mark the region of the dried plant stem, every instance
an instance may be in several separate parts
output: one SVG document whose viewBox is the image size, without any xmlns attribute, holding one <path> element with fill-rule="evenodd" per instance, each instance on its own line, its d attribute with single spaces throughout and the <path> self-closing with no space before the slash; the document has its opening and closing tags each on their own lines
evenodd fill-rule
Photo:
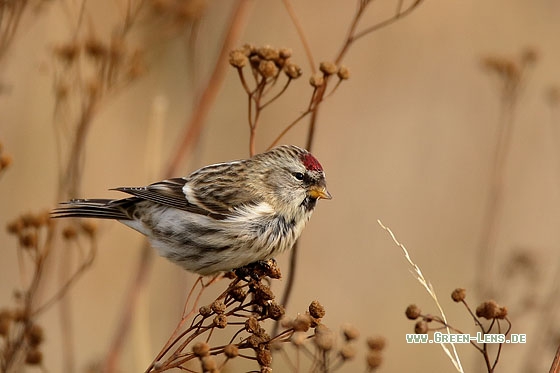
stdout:
<svg viewBox="0 0 560 373">
<path fill-rule="evenodd" d="M 164 176 L 169 177 L 174 174 L 183 160 L 194 144 L 196 144 L 200 136 L 204 122 L 219 92 L 227 70 L 228 64 L 228 55 L 230 51 L 238 41 L 241 34 L 245 26 L 246 21 L 252 2 L 248 0 L 237 0 L 231 17 L 230 22 L 212 73 L 198 101 L 194 106 L 194 110 L 185 126 L 185 130 L 178 147 L 168 164 Z"/>
<path fill-rule="evenodd" d="M 495 293 L 493 286 L 492 276 L 494 263 L 497 237 L 501 220 L 505 171 L 506 161 L 509 155 L 514 125 L 515 94 L 506 94 L 502 99 L 501 108 L 501 112 L 496 143 L 494 150 L 490 189 L 488 196 L 482 223 L 482 230 L 478 246 L 477 265 L 476 288 L 482 298 L 493 298 Z"/>
<path fill-rule="evenodd" d="M 551 367 L 549 371 L 549 373 L 559 373 L 560 371 L 560 344 L 559 344 L 553 361 Z"/>
<path fill-rule="evenodd" d="M 407 250 L 403 244 L 399 242 L 393 232 L 379 220 L 377 221 L 381 228 L 388 232 L 391 238 L 396 245 L 401 248 L 407 261 L 411 267 L 411 271 L 417 280 L 425 289 L 432 298 L 437 306 L 443 322 L 446 326 L 447 333 L 449 334 L 450 332 L 445 314 L 440 304 L 432 284 L 424 277 L 421 270 L 412 260 Z M 453 352 L 450 351 L 444 343 L 440 343 L 442 348 L 453 364 L 457 371 L 464 372 L 462 365 L 454 344 L 453 343 L 449 343 Z"/>
<path fill-rule="evenodd" d="M 310 46 L 308 42 L 302 25 L 298 18 L 297 14 L 294 9 L 291 0 L 283 0 L 284 7 L 285 7 L 295 27 L 307 57 L 312 73 L 316 73 L 316 66 Z"/>
</svg>

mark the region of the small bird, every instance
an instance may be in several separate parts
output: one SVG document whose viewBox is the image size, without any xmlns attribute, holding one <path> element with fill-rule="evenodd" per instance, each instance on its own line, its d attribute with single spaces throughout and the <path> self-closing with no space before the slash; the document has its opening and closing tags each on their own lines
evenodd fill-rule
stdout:
<svg viewBox="0 0 560 373">
<path fill-rule="evenodd" d="M 189 271 L 204 275 L 210 275 L 243 267 L 255 262 L 268 260 L 292 247 L 310 218 L 318 199 L 332 199 L 326 187 L 325 174 L 319 161 L 306 150 L 292 145 L 282 145 L 248 159 L 215 164 L 204 167 L 185 177 L 168 179 L 142 187 L 121 187 L 112 189 L 133 195 L 123 199 L 78 199 L 63 203 L 50 214 L 54 218 L 76 217 L 89 218 L 115 219 L 147 236 L 151 244 L 159 254 Z"/>
</svg>

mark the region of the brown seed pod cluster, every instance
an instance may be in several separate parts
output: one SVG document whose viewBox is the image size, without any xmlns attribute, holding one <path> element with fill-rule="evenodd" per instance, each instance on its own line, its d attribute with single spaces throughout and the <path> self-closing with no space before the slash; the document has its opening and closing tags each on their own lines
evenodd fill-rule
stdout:
<svg viewBox="0 0 560 373">
<path fill-rule="evenodd" d="M 508 312 L 507 307 L 498 305 L 497 301 L 489 300 L 481 303 L 473 313 L 467 302 L 467 290 L 463 288 L 455 288 L 451 294 L 451 298 L 454 302 L 462 304 L 468 313 L 473 319 L 475 324 L 483 335 L 496 333 L 503 334 L 506 338 L 511 329 L 512 325 L 508 317 Z M 405 313 L 406 317 L 411 320 L 416 320 L 414 327 L 414 333 L 419 334 L 427 334 L 431 331 L 438 331 L 461 334 L 465 334 L 462 331 L 450 324 L 442 317 L 429 314 L 423 314 L 420 308 L 416 304 L 411 304 L 406 308 Z M 477 343 L 471 341 L 471 345 L 475 347 L 483 356 L 489 372 L 493 371 L 498 361 L 502 349 L 498 348 L 495 356 L 491 357 L 484 338 L 479 343 L 477 338 Z"/>
<path fill-rule="evenodd" d="M 42 327 L 34 322 L 26 311 L 22 309 L 9 309 L 5 308 L 0 310 L 0 351 L 3 357 L 0 361 L 0 368 L 4 369 L 14 363 L 17 353 L 13 346 L 19 346 L 20 351 L 24 351 L 24 356 L 23 361 L 28 365 L 41 365 L 43 361 L 43 355 L 40 348 L 44 340 L 44 331 Z"/>
</svg>

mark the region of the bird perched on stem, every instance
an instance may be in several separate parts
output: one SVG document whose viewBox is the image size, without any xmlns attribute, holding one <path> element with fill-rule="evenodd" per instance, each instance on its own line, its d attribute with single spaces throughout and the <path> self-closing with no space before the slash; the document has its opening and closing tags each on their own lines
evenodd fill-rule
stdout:
<svg viewBox="0 0 560 373">
<path fill-rule="evenodd" d="M 254 262 L 267 260 L 292 247 L 312 214 L 318 199 L 332 199 L 326 188 L 325 174 L 319 161 L 307 151 L 291 144 L 277 147 L 248 159 L 210 165 L 202 168 L 185 177 L 169 179 L 143 187 L 122 187 L 113 189 L 133 195 L 123 199 L 78 199 L 63 203 L 50 214 L 54 218 L 73 217 L 115 219 L 147 236 L 158 253 L 188 270 L 203 275 L 209 275 L 242 267 Z"/>
</svg>

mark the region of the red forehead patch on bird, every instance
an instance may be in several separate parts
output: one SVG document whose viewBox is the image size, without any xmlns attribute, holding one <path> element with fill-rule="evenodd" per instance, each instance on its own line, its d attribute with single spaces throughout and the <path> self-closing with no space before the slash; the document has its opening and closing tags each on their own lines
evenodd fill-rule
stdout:
<svg viewBox="0 0 560 373">
<path fill-rule="evenodd" d="M 312 171 L 323 171 L 323 169 L 321 165 L 317 159 L 312 155 L 310 153 L 306 153 L 301 156 L 301 159 L 303 163 L 307 170 Z"/>
</svg>

